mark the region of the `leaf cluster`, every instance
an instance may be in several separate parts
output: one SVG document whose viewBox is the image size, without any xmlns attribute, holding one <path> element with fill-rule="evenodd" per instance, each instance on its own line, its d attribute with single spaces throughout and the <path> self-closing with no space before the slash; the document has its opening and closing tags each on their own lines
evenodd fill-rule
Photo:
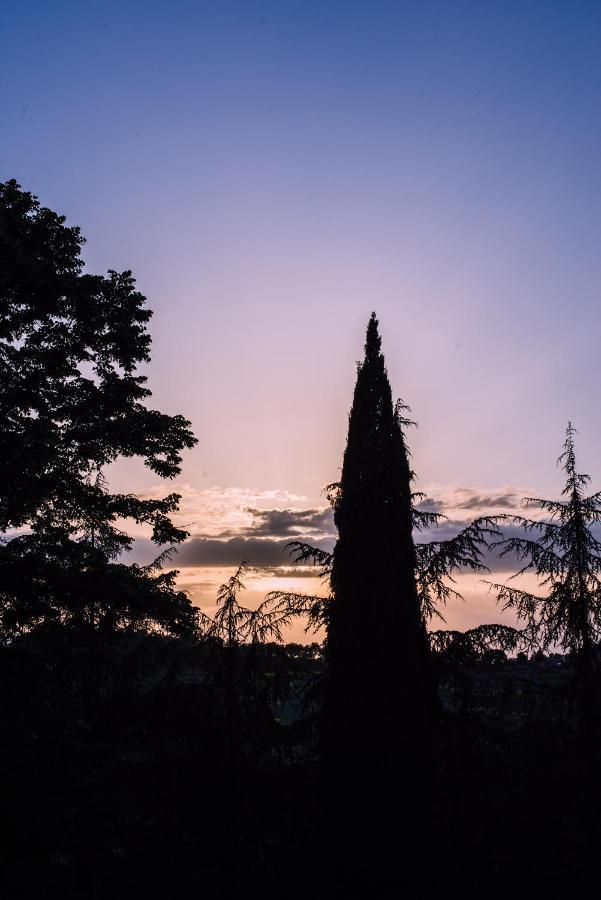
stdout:
<svg viewBox="0 0 601 900">
<path fill-rule="evenodd" d="M 0 464 L 0 534 L 6 535 L 1 554 L 6 573 L 21 571 L 23 583 L 3 578 L 3 613 L 25 626 L 28 610 L 33 628 L 46 607 L 70 616 L 85 579 L 94 571 L 94 585 L 107 589 L 103 605 L 113 604 L 115 621 L 121 618 L 120 606 L 129 610 L 147 578 L 149 611 L 167 597 L 170 575 L 152 580 L 142 567 L 126 567 L 116 562 L 133 542 L 121 524 L 127 520 L 150 526 L 153 541 L 159 545 L 179 543 L 187 534 L 171 522 L 171 514 L 177 510 L 179 496 L 173 492 L 158 500 L 111 492 L 102 471 L 120 457 L 139 457 L 158 477 L 171 478 L 179 473 L 182 450 L 196 444 L 188 421 L 180 415 L 170 416 L 148 407 L 150 392 L 140 368 L 149 361 L 151 340 L 148 329 L 151 313 L 130 272 L 109 271 L 106 275 L 84 274 L 81 250 L 84 240 L 78 228 L 66 226 L 64 217 L 40 205 L 38 199 L 11 180 L 0 184 Z M 171 591 L 177 630 L 179 593 Z"/>
</svg>

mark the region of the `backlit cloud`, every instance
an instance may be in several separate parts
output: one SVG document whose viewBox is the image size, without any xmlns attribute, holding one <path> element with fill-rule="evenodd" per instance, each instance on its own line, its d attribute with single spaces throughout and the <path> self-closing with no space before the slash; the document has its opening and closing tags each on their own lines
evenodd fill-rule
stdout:
<svg viewBox="0 0 601 900">
<path fill-rule="evenodd" d="M 292 538 L 300 535 L 311 536 L 331 536 L 334 532 L 333 514 L 330 507 L 322 508 L 294 509 L 258 509 L 250 508 L 246 510 L 254 517 L 250 531 L 257 536 L 265 536 L 277 538 L 288 536 Z"/>
<path fill-rule="evenodd" d="M 177 556 L 174 560 L 174 566 L 236 566 L 244 560 L 256 569 L 291 567 L 291 559 L 287 540 L 276 540 L 269 538 L 236 537 L 225 540 L 197 537 L 187 540 L 179 549 Z M 330 540 L 319 543 L 325 549 L 331 549 L 334 543 Z M 286 577 L 283 573 L 280 577 Z"/>
<path fill-rule="evenodd" d="M 289 543 L 298 539 L 330 551 L 334 548 L 336 534 L 331 507 L 306 506 L 306 498 L 281 489 L 264 490 L 234 487 L 198 490 L 187 484 L 179 484 L 172 488 L 182 495 L 179 512 L 174 516 L 176 523 L 190 532 L 190 538 L 179 547 L 172 564 L 177 567 L 235 567 L 244 559 L 253 567 L 280 577 L 301 577 L 305 568 L 309 574 L 312 567 L 292 567 Z M 442 513 L 448 517 L 415 537 L 421 542 L 449 540 L 474 517 L 519 513 L 541 518 L 536 510 L 524 510 L 521 499 L 530 492 L 522 487 L 505 486 L 495 489 L 481 489 L 435 484 L 426 489 L 428 499 L 418 505 L 423 509 Z M 499 558 L 498 550 L 485 550 L 483 562 L 495 571 L 516 571 L 516 559 L 508 557 Z M 156 553 L 146 534 L 140 533 L 131 560 L 149 561 Z M 162 496 L 164 487 L 148 493 L 144 496 Z M 508 526 L 504 526 L 504 536 L 509 535 Z"/>
<path fill-rule="evenodd" d="M 434 484 L 425 489 L 427 499 L 418 504 L 421 509 L 448 514 L 452 513 L 454 517 L 463 519 L 475 516 L 491 515 L 523 512 L 523 498 L 529 494 L 528 490 L 520 487 L 505 486 L 497 489 L 480 489 Z"/>
<path fill-rule="evenodd" d="M 306 503 L 306 497 L 281 489 L 264 490 L 236 487 L 214 487 L 202 490 L 197 489 L 186 483 L 176 483 L 168 489 L 181 495 L 179 510 L 173 517 L 176 524 L 190 531 L 191 535 L 216 536 L 226 537 L 253 531 L 255 514 L 265 509 L 284 508 L 294 510 Z M 143 498 L 155 498 L 164 496 L 167 492 L 164 485 L 139 495 Z"/>
<path fill-rule="evenodd" d="M 176 524 L 190 532 L 190 538 L 179 547 L 172 563 L 176 566 L 237 566 L 243 559 L 260 568 L 290 566 L 289 541 L 299 540 L 332 549 L 335 531 L 331 507 L 306 506 L 306 497 L 281 489 L 262 490 L 234 487 L 198 490 L 187 484 L 175 484 L 171 490 L 181 495 L 180 509 L 172 518 Z M 130 559 L 147 562 L 156 554 L 150 542 L 148 529 L 135 529 L 136 547 Z M 145 493 L 143 497 L 159 497 L 165 495 L 165 488 L 161 487 Z"/>
</svg>

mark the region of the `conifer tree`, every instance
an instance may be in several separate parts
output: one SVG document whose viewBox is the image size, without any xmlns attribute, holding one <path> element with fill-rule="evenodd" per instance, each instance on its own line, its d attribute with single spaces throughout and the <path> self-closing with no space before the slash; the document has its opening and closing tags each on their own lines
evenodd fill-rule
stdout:
<svg viewBox="0 0 601 900">
<path fill-rule="evenodd" d="M 422 492 L 410 492 L 410 505 L 413 551 L 408 546 L 405 533 L 405 547 L 413 560 L 416 588 L 423 621 L 428 623 L 434 616 L 444 621 L 441 607 L 450 599 L 463 599 L 454 586 L 454 575 L 466 570 L 478 573 L 489 571 L 483 560 L 483 555 L 492 538 L 501 536 L 492 517 L 480 517 L 468 523 L 456 535 L 443 540 L 415 541 L 416 534 L 438 527 L 447 517 L 428 508 L 428 499 Z M 290 624 L 296 616 L 306 620 L 306 631 L 328 632 L 331 614 L 334 608 L 334 594 L 332 576 L 334 554 L 302 541 L 292 541 L 287 545 L 295 564 L 316 566 L 328 590 L 328 596 L 310 595 L 294 591 L 278 590 L 269 593 L 266 600 L 272 604 L 276 619 L 282 626 Z M 398 431 L 394 438 L 401 447 L 400 458 L 404 483 L 413 481 L 414 473 L 409 470 L 408 460 L 409 452 L 404 439 L 403 430 L 405 426 L 415 424 L 401 415 L 409 408 L 397 402 L 393 415 Z M 325 486 L 324 491 L 334 510 L 338 509 L 342 494 L 340 481 Z M 390 390 L 380 354 L 376 353 L 376 359 L 380 367 L 379 378 L 389 409 L 392 402 Z M 379 347 L 376 322 L 373 316 L 367 332 Z M 436 632 L 437 638 L 432 642 L 432 633 L 428 643 L 438 649 L 443 632 Z M 494 644 L 499 634 L 496 626 L 492 626 L 493 632 L 489 637 Z M 371 613 L 364 605 L 361 610 L 367 616 Z M 514 629 L 504 628 L 503 634 L 513 633 Z M 343 547 L 337 546 L 338 560 Z M 354 434 L 358 430 L 354 419 Z M 368 405 L 361 400 L 361 407 Z M 362 647 L 366 641 L 361 637 Z"/>
<path fill-rule="evenodd" d="M 335 502 L 335 521 L 338 531 L 331 572 L 332 602 L 329 610 L 327 640 L 328 676 L 324 709 L 326 767 L 333 792 L 334 824 L 342 841 L 342 852 L 358 853 L 361 842 L 369 857 L 382 853 L 384 858 L 367 863 L 383 881 L 390 881 L 393 849 L 399 833 L 385 824 L 399 802 L 419 830 L 417 819 L 424 810 L 429 728 L 434 702 L 427 637 L 416 585 L 416 558 L 412 535 L 411 473 L 403 436 L 400 405 L 394 405 L 384 360 L 376 315 L 372 314 L 367 331 L 364 360 L 358 368 L 341 479 Z M 369 877 L 369 872 L 361 871 L 358 877 Z"/>
<path fill-rule="evenodd" d="M 381 346 L 377 317 L 372 313 L 367 330 L 364 360 L 358 367 L 353 403 L 349 418 L 348 437 L 335 511 L 338 540 L 334 549 L 331 581 L 333 596 L 327 639 L 329 678 L 326 712 L 327 743 L 331 756 L 377 754 L 380 766 L 395 768 L 403 747 L 420 737 L 432 698 L 425 627 L 420 609 L 415 576 L 416 559 L 412 536 L 411 473 L 402 432 L 400 407 L 394 405 Z"/>
<path fill-rule="evenodd" d="M 569 422 L 562 454 L 558 460 L 566 476 L 561 500 L 525 498 L 526 505 L 542 510 L 543 518 L 534 520 L 518 515 L 499 517 L 502 521 L 522 529 L 523 535 L 509 537 L 492 545 L 501 548 L 500 556 L 515 555 L 524 564 L 513 578 L 530 571 L 537 576 L 540 586 L 547 593 L 540 595 L 506 584 L 492 584 L 505 608 L 513 609 L 526 626 L 526 630 L 544 651 L 558 647 L 572 655 L 575 662 L 581 705 L 581 725 L 589 727 L 595 698 L 598 694 L 598 645 L 601 640 L 601 544 L 591 529 L 601 521 L 601 492 L 586 496 L 584 492 L 591 477 L 577 472 L 574 442 L 575 429 Z"/>
</svg>

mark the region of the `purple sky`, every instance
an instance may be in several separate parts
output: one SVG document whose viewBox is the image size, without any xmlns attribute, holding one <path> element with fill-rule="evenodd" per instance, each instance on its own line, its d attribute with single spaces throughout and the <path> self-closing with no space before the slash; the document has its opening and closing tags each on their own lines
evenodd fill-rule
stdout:
<svg viewBox="0 0 601 900">
<path fill-rule="evenodd" d="M 393 391 L 411 404 L 420 428 L 409 436 L 420 484 L 455 505 L 459 487 L 482 497 L 514 491 L 557 492 L 561 478 L 554 466 L 568 417 L 577 425 L 580 466 L 601 482 L 599 401 L 601 114 L 601 5 L 596 2 L 251 2 L 19 2 L 5 2 L 0 18 L 1 111 L 0 178 L 13 177 L 84 231 L 89 269 L 132 268 L 155 313 L 153 362 L 149 374 L 157 407 L 190 417 L 200 444 L 186 456 L 181 482 L 187 485 L 188 520 L 201 535 L 237 516 L 240 535 L 266 521 L 244 509 L 316 509 L 325 504 L 318 490 L 338 476 L 354 379 L 369 313 L 377 310 Z M 153 475 L 125 463 L 112 472 L 116 486 L 154 491 Z"/>
</svg>

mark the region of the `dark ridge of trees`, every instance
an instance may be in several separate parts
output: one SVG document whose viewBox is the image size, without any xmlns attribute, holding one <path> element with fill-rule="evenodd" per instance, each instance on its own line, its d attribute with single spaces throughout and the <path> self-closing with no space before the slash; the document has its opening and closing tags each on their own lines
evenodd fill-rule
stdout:
<svg viewBox="0 0 601 900">
<path fill-rule="evenodd" d="M 600 520 L 601 494 L 584 495 L 589 476 L 577 474 L 571 425 L 561 459 L 567 480 L 562 502 L 535 500 L 542 518 L 504 517 L 476 519 L 448 541 L 419 540 L 442 519 L 411 486 L 404 406 L 393 404 L 374 315 L 369 324 L 364 362 L 359 366 L 341 482 L 327 486 L 340 536 L 334 555 L 299 541 L 289 547 L 295 561 L 318 566 L 329 596 L 273 591 L 255 610 L 243 606 L 246 562 L 219 588 L 214 616 L 194 608 L 163 565 L 186 533 L 173 524 L 178 495 L 153 500 L 111 492 L 103 471 L 118 456 L 140 457 L 160 478 L 178 475 L 182 451 L 195 443 L 187 420 L 148 409 L 149 391 L 138 367 L 149 359 L 148 310 L 129 272 L 92 276 L 82 272 L 80 233 L 12 181 L 0 185 L 0 750 L 3 810 L 0 874 L 1 896 L 81 898 L 193 894 L 225 898 L 246 892 L 323 896 L 354 890 L 370 897 L 395 893 L 402 886 L 483 891 L 501 882 L 525 889 L 587 891 L 598 872 L 599 820 L 598 662 L 601 620 L 599 593 L 600 547 L 592 529 Z M 536 574 L 548 597 L 498 584 L 501 602 L 516 610 L 526 626 L 482 625 L 463 631 L 425 629 L 456 591 L 452 577 L 460 571 L 486 572 L 483 551 L 494 542 Z M 148 524 L 158 549 L 152 566 L 126 565 L 127 520 Z M 326 633 L 325 644 L 286 644 L 286 628 L 302 616 L 308 632 Z M 501 531 L 507 524 L 525 529 L 519 538 Z"/>
<path fill-rule="evenodd" d="M 130 273 L 110 271 L 106 276 L 84 274 L 81 250 L 84 241 L 78 228 L 65 226 L 65 219 L 43 206 L 13 180 L 0 185 L 0 493 L 0 533 L 6 535 L 0 547 L 0 630 L 6 640 L 53 620 L 75 627 L 111 629 L 156 627 L 174 633 L 192 633 L 196 616 L 186 596 L 174 588 L 174 574 L 160 571 L 168 553 L 162 552 L 152 566 L 125 565 L 120 560 L 133 541 L 117 524 L 128 519 L 150 526 L 153 540 L 159 547 L 180 543 L 188 533 L 174 526 L 169 516 L 177 510 L 179 496 L 172 493 L 157 501 L 111 492 L 102 471 L 118 457 L 138 457 L 161 478 L 171 479 L 180 472 L 181 451 L 197 442 L 183 416 L 169 416 L 146 406 L 151 393 L 138 366 L 149 361 L 150 341 L 147 326 L 151 314 Z"/>
</svg>

